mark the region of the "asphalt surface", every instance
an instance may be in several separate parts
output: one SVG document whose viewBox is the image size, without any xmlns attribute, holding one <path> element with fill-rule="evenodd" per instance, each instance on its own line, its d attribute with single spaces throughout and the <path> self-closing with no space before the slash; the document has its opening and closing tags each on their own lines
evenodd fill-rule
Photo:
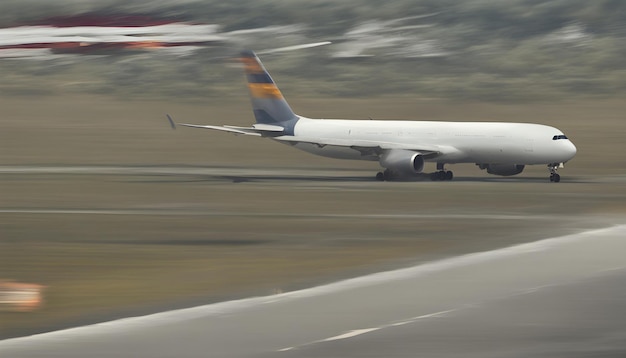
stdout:
<svg viewBox="0 0 626 358">
<path fill-rule="evenodd" d="M 305 290 L 172 311 L 28 337 L 0 341 L 0 357 L 358 357 L 531 357 L 623 357 L 626 353 L 626 258 L 626 224 L 616 226 L 484 252 L 454 257 L 405 269 L 380 273 Z"/>
</svg>

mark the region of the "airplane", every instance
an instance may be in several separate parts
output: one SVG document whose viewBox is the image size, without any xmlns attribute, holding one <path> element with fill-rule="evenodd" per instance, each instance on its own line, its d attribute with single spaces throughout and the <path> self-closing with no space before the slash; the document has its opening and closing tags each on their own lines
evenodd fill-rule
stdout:
<svg viewBox="0 0 626 358">
<path fill-rule="evenodd" d="M 265 137 L 310 153 L 331 158 L 376 161 L 385 169 L 376 174 L 376 179 L 382 181 L 414 179 L 424 175 L 425 163 L 436 163 L 436 171 L 428 174 L 431 180 L 453 180 L 453 172 L 445 169 L 445 164 L 473 163 L 490 174 L 505 176 L 520 174 L 527 165 L 548 165 L 550 182 L 561 182 L 557 170 L 575 156 L 577 149 L 562 131 L 556 128 L 539 124 L 503 122 L 451 122 L 429 121 L 314 119 L 295 114 L 274 81 L 254 51 L 246 50 L 241 53 L 240 59 L 243 63 L 256 123 L 248 127 L 227 125 L 217 126 L 179 123 L 181 126 L 221 131 L 240 135 Z M 173 129 L 177 127 L 169 113 L 168 119 Z"/>
</svg>

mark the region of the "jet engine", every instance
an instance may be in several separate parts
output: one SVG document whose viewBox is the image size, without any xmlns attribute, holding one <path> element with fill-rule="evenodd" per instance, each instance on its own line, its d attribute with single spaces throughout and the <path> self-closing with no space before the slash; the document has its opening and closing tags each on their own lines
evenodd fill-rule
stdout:
<svg viewBox="0 0 626 358">
<path fill-rule="evenodd" d="M 486 169 L 489 174 L 504 176 L 510 176 L 518 174 L 522 172 L 525 167 L 524 165 L 510 164 L 477 164 L 480 169 Z"/>
<path fill-rule="evenodd" d="M 400 149 L 392 149 L 383 154 L 380 159 L 381 166 L 395 172 L 407 175 L 421 173 L 424 167 L 424 160 L 420 153 L 417 153 L 413 151 Z"/>
</svg>

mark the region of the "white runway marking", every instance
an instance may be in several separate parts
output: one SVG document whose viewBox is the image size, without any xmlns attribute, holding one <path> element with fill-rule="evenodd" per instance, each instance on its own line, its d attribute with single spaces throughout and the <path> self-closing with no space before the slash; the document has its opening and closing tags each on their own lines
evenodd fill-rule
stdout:
<svg viewBox="0 0 626 358">
<path fill-rule="evenodd" d="M 451 310 L 447 310 L 424 315 L 414 317 L 408 320 L 394 323 L 390 324 L 386 324 L 378 327 L 353 330 L 339 335 L 296 346 L 284 348 L 277 350 L 279 352 L 283 352 L 305 347 L 315 344 L 347 339 L 388 328 L 395 327 L 408 324 L 413 323 L 419 320 L 436 317 L 442 316 L 456 310 L 452 309 Z"/>
<path fill-rule="evenodd" d="M 370 328 L 354 330 L 349 332 L 332 337 L 330 337 L 316 342 L 326 342 L 338 340 L 346 339 L 358 336 L 367 333 L 381 329 L 383 327 L 377 327 L 375 328 Z"/>
<path fill-rule="evenodd" d="M 203 317 L 222 316 L 231 313 L 239 312 L 266 304 L 279 304 L 286 301 L 310 297 L 323 296 L 332 293 L 343 292 L 354 289 L 374 286 L 381 283 L 425 276 L 453 269 L 540 252 L 557 251 L 565 248 L 570 244 L 582 241 L 592 243 L 601 239 L 622 240 L 626 225 L 619 225 L 611 227 L 528 243 L 490 251 L 459 256 L 398 270 L 378 273 L 302 290 L 263 297 L 256 297 L 158 313 L 145 316 L 133 317 L 92 325 L 0 341 L 0 353 L 5 349 L 36 346 L 52 342 L 98 337 L 142 331 L 146 328 L 165 325 L 178 322 L 196 320 Z M 407 324 L 416 320 L 443 315 L 453 311 L 449 310 L 419 316 L 406 320 L 387 324 L 380 327 L 392 327 L 396 325 Z M 347 335 L 343 334 L 344 339 L 367 333 L 380 328 L 366 328 L 367 332 L 361 329 Z"/>
<path fill-rule="evenodd" d="M 6 208 L 0 210 L 0 214 L 11 214 L 66 215 L 156 215 L 179 216 L 192 215 L 203 216 L 258 217 L 290 217 L 340 219 L 396 219 L 400 220 L 409 219 L 448 219 L 471 220 L 555 220 L 553 219 L 565 220 L 571 216 L 561 215 L 527 215 L 485 214 L 330 214 L 308 213 L 278 212 L 266 212 L 262 213 L 254 212 L 233 212 L 183 208 L 177 209 L 60 209 L 32 209 Z"/>
</svg>

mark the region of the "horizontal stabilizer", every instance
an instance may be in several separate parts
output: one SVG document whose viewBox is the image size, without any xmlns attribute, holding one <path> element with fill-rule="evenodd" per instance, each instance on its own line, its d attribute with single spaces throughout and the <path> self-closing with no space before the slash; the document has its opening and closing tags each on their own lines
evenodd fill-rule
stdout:
<svg viewBox="0 0 626 358">
<path fill-rule="evenodd" d="M 179 125 L 188 127 L 215 130 L 233 133 L 235 134 L 239 134 L 257 136 L 261 136 L 261 134 L 256 132 L 247 131 L 243 129 L 238 129 L 221 126 L 203 125 L 186 124 L 180 123 Z"/>
<path fill-rule="evenodd" d="M 188 127 L 215 130 L 239 134 L 257 136 L 270 136 L 274 137 L 280 135 L 284 132 L 284 128 L 280 126 L 275 125 L 261 124 L 256 124 L 251 127 L 245 127 L 225 125 L 223 126 L 206 125 L 184 124 L 180 123 L 179 125 Z"/>
<path fill-rule="evenodd" d="M 241 130 L 245 130 L 261 132 L 271 132 L 280 133 L 284 132 L 284 128 L 281 126 L 265 124 L 261 124 L 257 123 L 258 124 L 255 124 L 251 127 L 244 127 L 236 126 L 224 125 L 224 127 L 229 128 Z"/>
</svg>

